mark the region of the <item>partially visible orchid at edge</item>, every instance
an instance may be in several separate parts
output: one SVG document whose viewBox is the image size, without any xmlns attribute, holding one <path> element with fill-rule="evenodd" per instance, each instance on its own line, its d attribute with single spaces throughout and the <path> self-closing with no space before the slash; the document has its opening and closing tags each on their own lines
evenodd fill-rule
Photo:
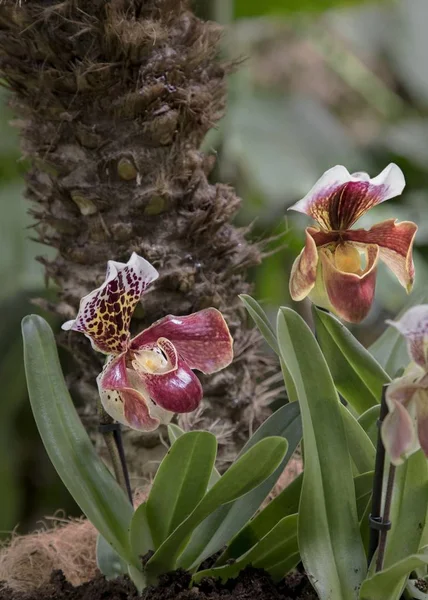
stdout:
<svg viewBox="0 0 428 600">
<path fill-rule="evenodd" d="M 305 197 L 289 208 L 306 214 L 317 221 L 317 226 L 306 227 L 306 245 L 293 264 L 290 280 L 290 293 L 293 300 L 299 301 L 308 296 L 314 304 L 332 311 L 346 321 L 358 323 L 366 317 L 374 300 L 377 266 L 379 259 L 385 263 L 409 293 L 413 287 L 414 269 L 412 255 L 412 247 L 417 228 L 415 223 L 408 221 L 400 222 L 390 219 L 377 224 L 367 230 L 350 228 L 371 208 L 402 193 L 405 185 L 404 175 L 398 166 L 391 163 L 376 177 L 371 179 L 367 173 L 356 173 L 351 175 L 344 166 L 336 166 L 326 171 Z"/>
<path fill-rule="evenodd" d="M 208 374 L 224 369 L 233 359 L 233 341 L 226 323 L 221 313 L 212 307 L 186 316 L 167 315 L 131 339 L 130 330 L 131 317 L 137 304 L 151 282 L 158 278 L 158 271 L 147 261 L 134 252 L 127 264 L 108 260 L 106 278 L 103 284 L 82 299 L 76 318 L 63 324 L 62 329 L 82 332 L 90 339 L 94 349 L 108 355 L 104 368 L 97 380 L 102 405 L 108 414 L 120 423 L 141 431 L 153 431 L 162 423 L 167 423 L 174 413 L 185 413 L 194 411 L 200 404 L 203 394 L 201 384 L 192 369 Z"/>
<path fill-rule="evenodd" d="M 383 443 L 392 463 L 399 466 L 406 458 L 421 448 L 428 458 L 428 305 L 420 305 L 410 309 L 397 321 L 388 322 L 393 326 L 406 338 L 410 357 L 412 361 L 402 376 L 394 380 L 387 388 L 386 396 L 389 412 L 383 422 L 381 430 Z"/>
</svg>

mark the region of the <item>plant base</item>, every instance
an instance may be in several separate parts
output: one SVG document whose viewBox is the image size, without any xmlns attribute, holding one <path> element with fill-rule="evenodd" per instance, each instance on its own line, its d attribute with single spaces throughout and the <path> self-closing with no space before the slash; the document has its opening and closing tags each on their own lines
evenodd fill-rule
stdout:
<svg viewBox="0 0 428 600">
<path fill-rule="evenodd" d="M 316 600 L 316 596 L 305 576 L 299 573 L 288 576 L 286 580 L 276 585 L 263 570 L 248 568 L 242 572 L 238 578 L 223 584 L 211 579 L 205 579 L 199 585 L 197 595 L 194 588 L 189 590 L 190 574 L 184 571 L 178 571 L 170 573 L 162 577 L 158 587 L 148 587 L 142 595 L 145 600 L 194 600 L 196 596 L 201 600 L 258 600 Z M 122 578 L 112 581 L 107 581 L 101 576 L 77 587 L 73 587 L 65 578 L 61 571 L 53 571 L 49 585 L 28 594 L 5 589 L 0 594 L 0 600 L 106 600 L 135 600 L 139 598 L 137 591 L 128 578 Z"/>
</svg>

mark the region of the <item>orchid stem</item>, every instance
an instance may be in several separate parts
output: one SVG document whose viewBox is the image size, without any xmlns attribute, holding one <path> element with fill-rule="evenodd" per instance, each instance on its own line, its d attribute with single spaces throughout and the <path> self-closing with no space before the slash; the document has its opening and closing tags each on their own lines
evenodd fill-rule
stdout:
<svg viewBox="0 0 428 600">
<path fill-rule="evenodd" d="M 395 477 L 396 469 L 395 465 L 391 464 L 390 463 L 384 506 L 382 521 L 384 525 L 389 524 L 389 520 L 392 501 Z M 380 531 L 377 559 L 376 562 L 376 572 L 380 571 L 383 567 L 388 530 L 386 527 Z"/>
<path fill-rule="evenodd" d="M 382 519 L 381 515 L 383 478 L 385 461 L 385 449 L 381 437 L 380 429 L 383 421 L 387 414 L 388 410 L 386 402 L 386 393 L 387 385 L 383 385 L 382 391 L 379 420 L 378 436 L 374 477 L 373 483 L 372 502 L 371 512 L 369 517 L 370 523 L 370 535 L 368 555 L 368 563 L 369 567 L 378 546 L 380 530 L 382 526 Z"/>
<path fill-rule="evenodd" d="M 119 424 L 115 423 L 113 419 L 109 416 L 99 401 L 98 406 L 98 410 L 100 421 L 100 430 L 102 431 L 106 446 L 108 450 L 116 479 L 127 495 L 132 505 L 133 503 L 132 492 L 130 484 L 129 474 L 124 451 L 121 428 Z"/>
</svg>

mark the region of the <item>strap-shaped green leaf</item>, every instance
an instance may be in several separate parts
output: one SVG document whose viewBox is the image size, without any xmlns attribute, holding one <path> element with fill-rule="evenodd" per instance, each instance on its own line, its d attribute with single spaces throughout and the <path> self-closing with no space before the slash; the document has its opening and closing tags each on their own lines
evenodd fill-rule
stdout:
<svg viewBox="0 0 428 600">
<path fill-rule="evenodd" d="M 299 562 L 298 554 L 297 531 L 298 515 L 294 514 L 281 519 L 254 547 L 235 562 L 231 564 L 201 571 L 193 576 L 193 581 L 198 582 L 205 577 L 219 578 L 224 581 L 237 576 L 242 569 L 251 564 L 255 568 L 262 568 L 269 572 L 272 567 L 277 577 L 280 579 Z M 278 577 L 278 565 L 281 565 L 281 571 Z M 288 570 L 286 561 L 289 562 Z"/>
<path fill-rule="evenodd" d="M 185 431 L 181 429 L 178 425 L 171 423 L 168 426 L 168 434 L 169 440 L 171 445 L 180 437 L 185 434 Z M 208 484 L 208 490 L 219 480 L 221 475 L 218 471 L 214 465 L 212 470 Z"/>
<path fill-rule="evenodd" d="M 102 574 L 104 575 L 107 580 L 112 580 L 127 573 L 128 572 L 127 563 L 123 560 L 106 540 L 99 534 L 98 534 L 96 546 L 96 555 L 97 565 Z"/>
<path fill-rule="evenodd" d="M 186 433 L 177 439 L 161 462 L 155 477 L 147 502 L 147 518 L 154 545 L 153 550 L 157 550 L 173 531 L 189 516 L 205 495 L 217 452 L 217 441 L 213 434 L 203 431 L 195 431 Z"/>
<path fill-rule="evenodd" d="M 245 553 L 261 540 L 275 525 L 278 521 L 287 516 L 297 513 L 299 506 L 301 489 L 303 480 L 303 474 L 300 474 L 253 519 L 237 534 L 223 554 L 217 560 L 216 565 L 220 566 L 224 565 L 232 559 L 237 559 Z"/>
<path fill-rule="evenodd" d="M 272 327 L 266 314 L 256 300 L 248 295 L 243 294 L 239 296 L 256 325 L 266 341 L 273 350 L 279 357 L 285 385 L 289 401 L 293 402 L 297 401 L 297 396 L 294 383 L 286 365 L 280 354 L 276 335 Z"/>
<path fill-rule="evenodd" d="M 363 473 L 355 477 L 354 478 L 355 491 L 357 506 L 357 510 L 358 518 L 360 521 L 363 516 L 367 506 L 368 501 L 370 500 L 372 491 L 373 483 L 374 471 L 368 471 L 370 472 Z"/>
<path fill-rule="evenodd" d="M 345 428 L 348 443 L 349 453 L 359 473 L 364 473 L 373 469 L 375 461 L 375 448 L 372 442 L 358 421 L 343 404 L 339 404 Z"/>
<path fill-rule="evenodd" d="M 169 537 L 161 546 L 147 564 L 146 569 L 150 581 L 155 581 L 159 574 L 175 568 L 177 558 L 184 549 L 190 535 L 199 524 L 220 506 L 233 501 L 252 490 L 269 477 L 282 461 L 287 451 L 288 444 L 284 439 L 277 437 L 271 437 L 262 440 L 249 450 L 231 466 L 215 485 L 209 490 L 203 499 L 189 516 Z"/>
<path fill-rule="evenodd" d="M 385 569 L 410 555 L 418 553 L 419 549 L 423 543 L 422 538 L 428 507 L 428 465 L 425 455 L 421 450 L 413 454 L 401 465 L 396 470 L 393 497 L 390 516 L 392 527 L 388 535 L 384 564 Z"/>
<path fill-rule="evenodd" d="M 421 551 L 420 553 L 411 555 L 404 559 L 377 573 L 363 582 L 360 592 L 359 600 L 400 600 L 402 592 L 403 586 L 402 582 L 412 571 L 424 565 L 428 564 L 428 553 Z"/>
<path fill-rule="evenodd" d="M 248 312 L 254 321 L 266 341 L 275 353 L 279 355 L 279 349 L 278 344 L 274 330 L 270 323 L 266 314 L 257 301 L 250 296 L 245 294 L 238 296 L 244 304 Z"/>
<path fill-rule="evenodd" d="M 272 436 L 280 436 L 286 439 L 288 443 L 287 453 L 283 460 L 274 473 L 256 488 L 243 497 L 218 509 L 205 520 L 193 533 L 189 543 L 178 561 L 178 565 L 184 568 L 193 568 L 223 548 L 231 539 L 252 517 L 275 484 L 295 450 L 302 437 L 302 431 L 300 415 L 300 409 L 297 403 L 291 403 L 282 407 L 269 417 L 257 430 L 244 447 L 238 457 L 243 455 L 260 440 Z"/>
<path fill-rule="evenodd" d="M 366 560 L 359 529 L 351 462 L 339 399 L 325 360 L 310 329 L 296 311 L 283 307 L 278 313 L 277 334 L 281 354 L 288 367 L 295 384 L 301 408 L 305 454 L 305 467 L 299 513 L 299 545 L 301 557 L 307 573 L 321 600 L 337 598 L 344 600 L 355 600 L 360 585 L 366 574 Z"/>
<path fill-rule="evenodd" d="M 373 446 L 377 444 L 378 434 L 378 421 L 380 414 L 380 404 L 369 409 L 365 412 L 358 418 L 358 422 L 364 430 L 372 442 Z"/>
<path fill-rule="evenodd" d="M 143 502 L 136 510 L 131 521 L 130 532 L 130 542 L 134 554 L 140 558 L 145 556 L 149 551 L 153 551 L 155 547 L 152 537 L 147 516 L 147 502 Z"/>
<path fill-rule="evenodd" d="M 383 384 L 390 382 L 390 378 L 370 353 L 335 316 L 314 306 L 313 312 L 318 341 L 327 363 L 337 389 L 355 410 L 359 414 L 380 403 Z"/>
<path fill-rule="evenodd" d="M 54 337 L 51 329 L 45 320 L 34 314 L 23 319 L 22 326 L 26 375 L 31 405 L 36 422 L 46 450 L 57 472 L 80 508 L 100 533 L 111 545 L 122 558 L 138 567 L 138 559 L 132 554 L 128 538 L 128 531 L 134 510 L 125 494 L 104 464 L 98 457 L 76 411 L 68 391 L 62 374 Z"/>
</svg>

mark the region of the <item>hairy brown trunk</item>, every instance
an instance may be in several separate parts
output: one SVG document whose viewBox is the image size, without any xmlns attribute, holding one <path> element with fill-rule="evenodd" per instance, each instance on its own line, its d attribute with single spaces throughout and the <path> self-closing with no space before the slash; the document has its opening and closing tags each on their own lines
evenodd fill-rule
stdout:
<svg viewBox="0 0 428 600">
<path fill-rule="evenodd" d="M 23 154 L 32 163 L 27 176 L 27 197 L 31 199 L 39 240 L 59 250 L 54 261 L 43 260 L 47 276 L 59 286 L 58 303 L 49 307 L 65 320 L 75 316 L 80 298 L 102 282 L 108 258 L 125 262 L 134 250 L 147 259 L 160 271 L 160 277 L 135 314 L 132 327 L 139 330 L 166 314 L 186 314 L 212 305 L 224 312 L 235 340 L 235 362 L 227 369 L 203 380 L 205 396 L 203 413 L 185 418 L 184 423 L 214 428 L 225 442 L 223 456 L 233 455 L 247 435 L 250 424 L 263 405 L 265 387 L 259 381 L 267 369 L 255 333 L 248 329 L 237 295 L 248 290 L 245 270 L 260 261 L 260 250 L 246 240 L 244 231 L 230 224 L 241 203 L 229 185 L 209 185 L 207 177 L 213 166 L 213 157 L 202 154 L 199 148 L 208 130 L 221 118 L 225 107 L 225 76 L 228 67 L 217 60 L 221 30 L 216 24 L 199 20 L 190 12 L 187 0 L 44 0 L 16 2 L 12 0 L 0 3 L 0 73 L 12 91 L 12 104 L 19 117 Z M 85 399 L 84 417 L 90 429 L 96 425 L 96 380 L 103 358 L 92 350 L 88 340 L 75 332 L 61 338 L 79 365 L 69 387 Z M 156 444 L 156 439 L 130 431 L 125 438 L 129 456 L 140 463 L 150 454 L 140 448 Z M 137 474 L 142 472 L 135 462 L 132 469 Z"/>
</svg>

